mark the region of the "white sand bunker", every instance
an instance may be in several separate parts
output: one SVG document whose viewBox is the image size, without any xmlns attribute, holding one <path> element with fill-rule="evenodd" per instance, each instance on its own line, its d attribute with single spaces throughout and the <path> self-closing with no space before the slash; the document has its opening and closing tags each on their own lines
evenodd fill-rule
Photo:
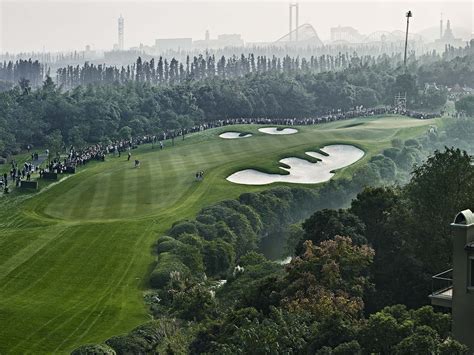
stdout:
<svg viewBox="0 0 474 355">
<path fill-rule="evenodd" d="M 265 128 L 260 128 L 257 130 L 263 133 L 275 135 L 284 135 L 293 134 L 298 132 L 298 130 L 293 128 L 288 128 L 280 129 L 276 127 L 269 127 Z"/>
<path fill-rule="evenodd" d="M 324 182 L 330 180 L 334 175 L 333 171 L 348 166 L 362 158 L 364 155 L 364 151 L 351 145 L 331 145 L 320 149 L 329 155 L 327 156 L 314 152 L 305 152 L 308 155 L 322 160 L 314 164 L 304 159 L 294 158 L 286 158 L 279 161 L 291 167 L 289 168 L 279 167 L 289 172 L 289 175 L 271 174 L 265 173 L 252 169 L 248 169 L 237 172 L 229 176 L 227 180 L 235 183 L 249 185 L 264 185 L 276 182 L 281 182 L 305 184 L 310 184 Z"/>
<path fill-rule="evenodd" d="M 219 137 L 226 139 L 234 139 L 243 138 L 247 138 L 252 136 L 252 134 L 243 134 L 240 132 L 226 132 L 219 135 Z"/>
</svg>

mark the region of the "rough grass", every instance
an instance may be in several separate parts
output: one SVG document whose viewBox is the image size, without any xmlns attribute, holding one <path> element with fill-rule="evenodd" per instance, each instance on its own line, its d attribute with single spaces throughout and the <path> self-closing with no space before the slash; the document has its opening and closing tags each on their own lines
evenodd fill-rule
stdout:
<svg viewBox="0 0 474 355">
<path fill-rule="evenodd" d="M 124 333 L 150 319 L 142 298 L 148 286 L 147 281 L 155 259 L 152 248 L 158 236 L 164 234 L 174 221 L 194 216 L 202 207 L 221 200 L 236 197 L 243 192 L 263 190 L 265 186 L 256 187 L 233 184 L 224 179 L 233 172 L 250 167 L 257 167 L 266 171 L 283 173 L 278 162 L 282 156 L 301 156 L 304 152 L 335 143 L 355 144 L 366 152 L 365 157 L 355 164 L 337 172 L 336 177 L 350 177 L 354 169 L 364 163 L 373 155 L 390 146 L 392 138 L 406 139 L 420 134 L 436 121 L 423 121 L 397 117 L 389 117 L 381 119 L 357 119 L 365 125 L 345 129 L 339 127 L 352 121 L 338 122 L 318 126 L 298 127 L 299 133 L 279 136 L 258 134 L 258 125 L 245 125 L 234 128 L 254 134 L 250 139 L 224 140 L 217 136 L 229 129 L 225 127 L 188 136 L 184 141 L 177 139 L 173 148 L 168 141 L 164 150 L 154 149 L 147 145 L 133 151 L 133 159 L 138 158 L 141 162 L 141 168 L 134 168 L 126 157 L 110 158 L 104 163 L 92 164 L 77 174 L 36 194 L 13 193 L 9 196 L 0 195 L 0 353 L 66 353 L 80 344 L 101 342 L 113 335 Z M 199 170 L 206 172 L 204 181 L 196 182 L 193 175 Z"/>
</svg>

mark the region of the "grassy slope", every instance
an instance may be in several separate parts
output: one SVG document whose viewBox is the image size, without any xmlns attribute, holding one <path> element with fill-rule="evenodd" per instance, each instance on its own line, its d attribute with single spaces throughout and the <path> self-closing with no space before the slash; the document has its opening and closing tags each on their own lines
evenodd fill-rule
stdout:
<svg viewBox="0 0 474 355">
<path fill-rule="evenodd" d="M 270 171 L 277 170 L 279 157 L 314 149 L 333 143 L 351 143 L 363 148 L 367 153 L 361 161 L 339 172 L 336 176 L 350 176 L 354 168 L 389 145 L 395 136 L 404 139 L 420 134 L 433 122 L 390 117 L 382 119 L 365 119 L 362 125 L 350 125 L 363 120 L 354 120 L 300 128 L 300 133 L 286 136 L 272 136 L 259 133 L 256 126 L 240 126 L 211 130 L 187 137 L 185 141 L 176 140 L 175 147 L 166 146 L 163 151 L 144 146 L 133 152 L 133 158 L 141 159 L 141 167 L 135 170 L 125 157 L 108 159 L 105 163 L 94 164 L 62 182 L 30 198 L 20 194 L 7 197 L 1 196 L 0 219 L 0 325 L 0 353 L 47 352 L 67 352 L 79 344 L 102 341 L 113 335 L 125 332 L 149 318 L 142 300 L 142 292 L 146 287 L 146 277 L 154 261 L 152 247 L 157 235 L 164 233 L 174 221 L 193 216 L 201 207 L 220 200 L 235 197 L 246 191 L 256 191 L 269 187 L 254 187 L 231 184 L 224 179 L 230 174 L 242 168 L 255 167 Z M 228 130 L 253 132 L 252 138 L 228 140 L 218 138 L 218 134 Z M 205 181 L 194 182 L 194 173 L 198 170 L 205 170 Z"/>
</svg>

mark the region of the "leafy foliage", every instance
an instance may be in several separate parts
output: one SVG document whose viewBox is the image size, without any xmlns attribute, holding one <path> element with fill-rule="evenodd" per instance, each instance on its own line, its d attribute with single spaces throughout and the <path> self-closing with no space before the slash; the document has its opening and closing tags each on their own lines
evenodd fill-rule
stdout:
<svg viewBox="0 0 474 355">
<path fill-rule="evenodd" d="M 462 98 L 455 103 L 455 107 L 458 112 L 463 112 L 468 115 L 470 116 L 474 116 L 474 95 L 470 95 Z"/>
</svg>

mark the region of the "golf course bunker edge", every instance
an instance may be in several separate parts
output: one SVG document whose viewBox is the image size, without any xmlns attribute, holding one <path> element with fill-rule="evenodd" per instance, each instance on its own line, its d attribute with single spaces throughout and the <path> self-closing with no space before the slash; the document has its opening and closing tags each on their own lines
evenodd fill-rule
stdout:
<svg viewBox="0 0 474 355">
<path fill-rule="evenodd" d="M 290 168 L 279 167 L 289 172 L 289 175 L 273 174 L 264 173 L 253 169 L 246 169 L 235 173 L 227 177 L 227 180 L 234 183 L 248 185 L 266 185 L 276 182 L 280 182 L 304 184 L 312 184 L 325 182 L 331 179 L 335 173 L 333 171 L 350 165 L 361 159 L 365 154 L 363 150 L 351 145 L 337 144 L 339 145 L 327 145 L 320 150 L 328 154 L 328 157 L 319 153 L 309 151 L 304 153 L 310 156 L 320 159 L 316 164 L 303 159 L 291 157 L 280 160 L 281 163 L 290 166 Z"/>
<path fill-rule="evenodd" d="M 219 135 L 220 138 L 229 139 L 234 139 L 247 138 L 252 136 L 253 135 L 249 133 L 235 132 L 225 132 Z"/>
<path fill-rule="evenodd" d="M 263 133 L 274 135 L 283 135 L 294 134 L 298 132 L 298 130 L 293 128 L 286 128 L 270 127 L 266 127 L 264 128 L 260 128 L 257 130 Z"/>
</svg>

